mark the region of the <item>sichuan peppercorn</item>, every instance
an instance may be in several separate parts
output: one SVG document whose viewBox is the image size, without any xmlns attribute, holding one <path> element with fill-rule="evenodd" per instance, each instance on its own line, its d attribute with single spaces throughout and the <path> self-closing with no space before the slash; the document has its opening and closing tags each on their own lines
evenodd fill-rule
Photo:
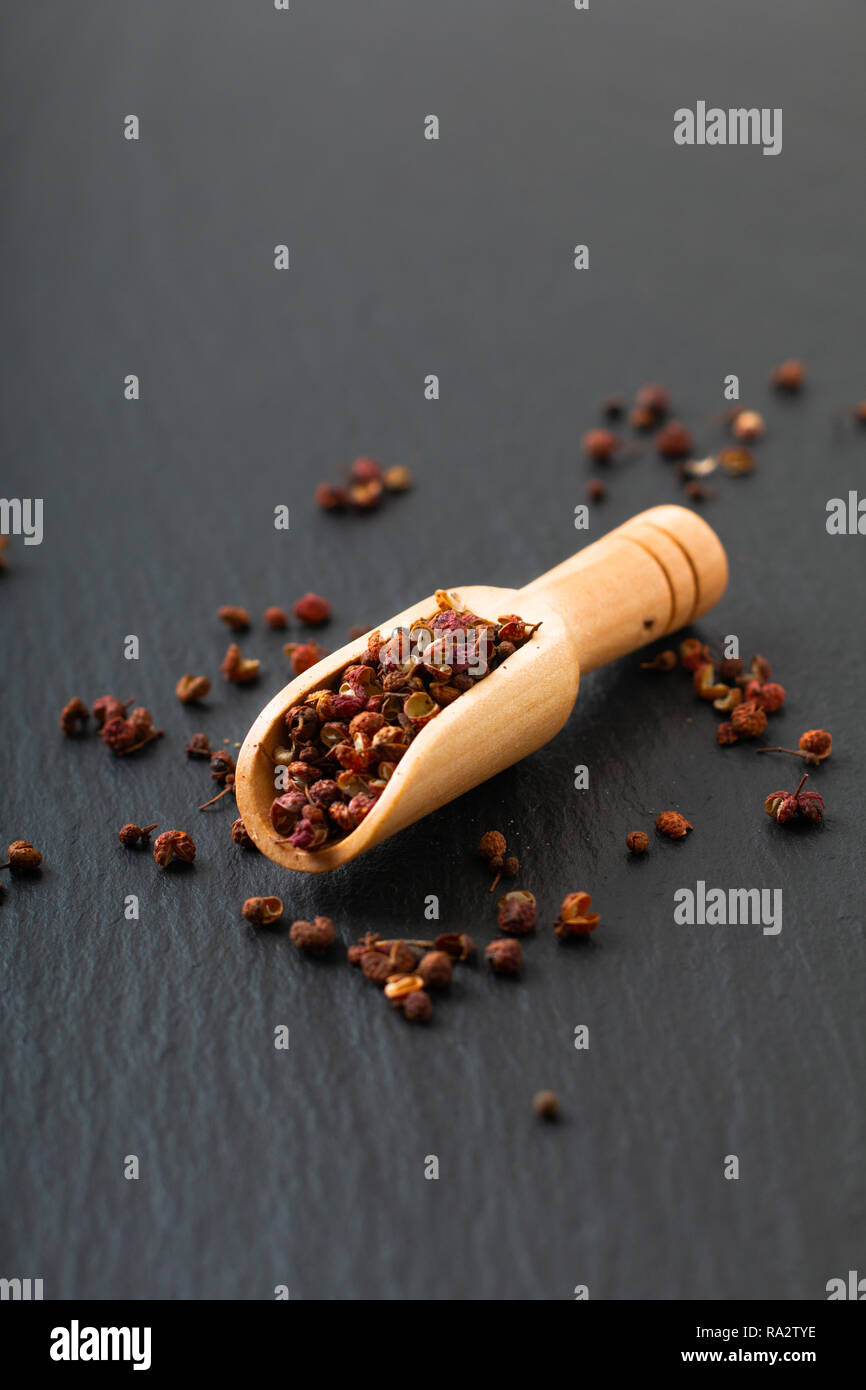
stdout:
<svg viewBox="0 0 866 1390">
<path fill-rule="evenodd" d="M 246 684 L 256 679 L 259 673 L 260 659 L 244 659 L 238 645 L 233 642 L 228 648 L 220 668 L 226 680 L 233 683 Z"/>
<path fill-rule="evenodd" d="M 417 973 L 422 979 L 427 987 L 443 988 L 451 983 L 452 975 L 452 968 L 450 956 L 444 951 L 433 950 L 423 956 L 417 967 Z"/>
<path fill-rule="evenodd" d="M 331 604 L 321 596 L 309 592 L 296 601 L 293 607 L 294 616 L 307 626 L 320 626 L 329 620 L 331 612 Z"/>
<path fill-rule="evenodd" d="M 384 472 L 382 481 L 387 489 L 394 492 L 404 492 L 412 486 L 413 478 L 410 470 L 405 465 L 395 465 L 390 467 Z"/>
<path fill-rule="evenodd" d="M 648 850 L 650 842 L 649 837 L 644 831 L 631 831 L 626 837 L 626 841 L 627 847 L 632 854 L 640 855 L 644 853 Z"/>
<path fill-rule="evenodd" d="M 429 995 L 422 989 L 416 989 L 407 995 L 402 1002 L 401 1012 L 407 1021 L 426 1024 L 431 1020 L 433 1013 L 433 1005 Z"/>
<path fill-rule="evenodd" d="M 617 437 L 612 431 L 602 428 L 596 428 L 586 432 L 581 441 L 581 446 L 585 454 L 597 462 L 608 462 L 613 456 L 619 447 L 619 441 Z"/>
<path fill-rule="evenodd" d="M 293 944 L 300 949 L 311 951 L 323 951 L 331 947 L 335 940 L 335 928 L 332 920 L 322 916 L 317 916 L 312 923 L 304 920 L 295 921 L 290 928 L 289 936 Z"/>
<path fill-rule="evenodd" d="M 590 894 L 581 891 L 568 894 L 561 905 L 559 914 L 554 925 L 554 932 L 558 939 L 563 939 L 588 936 L 596 929 L 600 921 L 600 914 L 588 912 L 592 900 Z"/>
<path fill-rule="evenodd" d="M 285 612 L 282 608 L 275 606 L 271 606 L 265 610 L 263 615 L 265 623 L 270 629 L 275 630 L 285 629 L 288 624 L 288 618 Z"/>
<path fill-rule="evenodd" d="M 332 512 L 344 509 L 348 503 L 348 495 L 344 486 L 321 483 L 315 489 L 314 499 L 318 506 L 323 510 Z"/>
<path fill-rule="evenodd" d="M 250 619 L 248 611 L 241 606 L 226 605 L 218 608 L 218 616 L 227 626 L 236 631 L 242 631 L 248 629 L 250 625 Z"/>
<path fill-rule="evenodd" d="M 801 389 L 805 381 L 806 371 L 803 363 L 796 359 L 787 359 L 774 368 L 770 374 L 770 383 L 778 390 L 795 393 Z"/>
<path fill-rule="evenodd" d="M 192 735 L 186 750 L 187 756 L 191 758 L 211 758 L 211 750 L 208 738 L 206 734 L 200 732 Z"/>
<path fill-rule="evenodd" d="M 92 712 L 97 725 L 100 729 L 107 721 L 124 718 L 129 705 L 135 703 L 132 699 L 122 702 L 110 694 L 97 699 L 92 706 Z"/>
<path fill-rule="evenodd" d="M 485 956 L 495 973 L 510 976 L 515 976 L 521 972 L 523 961 L 523 953 L 519 942 L 510 936 L 490 942 L 485 949 Z"/>
<path fill-rule="evenodd" d="M 682 839 L 694 827 L 678 812 L 670 810 L 661 813 L 657 818 L 655 823 L 658 831 L 672 839 Z"/>
<path fill-rule="evenodd" d="M 60 726 L 63 733 L 70 738 L 82 733 L 89 717 L 89 712 L 80 697 L 74 697 L 64 706 L 60 716 Z"/>
<path fill-rule="evenodd" d="M 153 823 L 144 827 L 140 827 L 132 822 L 124 825 L 118 833 L 118 839 L 125 847 L 135 847 L 146 842 L 152 830 L 157 827 L 157 823 Z"/>
<path fill-rule="evenodd" d="M 731 426 L 732 432 L 737 439 L 745 443 L 753 442 L 762 437 L 765 431 L 765 426 L 763 418 L 759 413 L 753 410 L 741 410 L 734 416 Z"/>
<path fill-rule="evenodd" d="M 766 729 L 767 717 L 763 709 L 753 700 L 749 700 L 742 703 L 731 712 L 731 723 L 738 736 L 750 738 L 759 736 Z"/>
<path fill-rule="evenodd" d="M 478 952 L 475 942 L 467 934 L 447 933 L 436 938 L 433 944 L 434 948 L 437 952 L 444 952 L 451 958 L 463 962 L 473 960 Z"/>
<path fill-rule="evenodd" d="M 315 665 L 325 656 L 329 654 L 327 650 L 321 647 L 315 642 L 299 644 L 287 644 L 284 648 L 284 653 L 290 658 L 290 662 L 295 675 L 301 675 Z"/>
<path fill-rule="evenodd" d="M 185 704 L 194 703 L 204 698 L 210 690 L 211 682 L 207 677 L 194 675 L 187 673 L 178 680 L 175 692 L 179 700 Z"/>
<path fill-rule="evenodd" d="M 282 917 L 284 909 L 282 901 L 276 896 L 270 897 L 253 897 L 246 900 L 242 907 L 242 915 L 252 925 L 259 928 L 271 926 Z"/>
<path fill-rule="evenodd" d="M 693 434 L 680 422 L 675 420 L 670 422 L 661 429 L 655 439 L 656 450 L 663 458 L 678 458 L 687 456 L 693 448 Z"/>
<path fill-rule="evenodd" d="M 160 867 L 165 867 L 175 858 L 184 863 L 190 863 L 195 859 L 196 848 L 193 840 L 187 833 L 180 830 L 170 830 L 163 833 L 156 838 L 153 848 L 153 855 L 156 862 Z"/>
<path fill-rule="evenodd" d="M 514 890 L 499 897 L 497 920 L 500 931 L 509 935 L 520 936 L 532 931 L 536 924 L 537 918 L 536 902 L 534 896 L 526 890 Z"/>
<path fill-rule="evenodd" d="M 547 1121 L 552 1121 L 558 1119 L 560 1112 L 560 1107 L 558 1098 L 552 1090 L 543 1090 L 536 1093 L 533 1099 L 533 1109 L 537 1116 Z"/>
<path fill-rule="evenodd" d="M 231 836 L 234 843 L 245 849 L 250 849 L 255 848 L 254 842 L 246 829 L 242 818 L 237 818 L 233 823 L 231 829 Z"/>
<path fill-rule="evenodd" d="M 4 869 L 8 867 L 23 872 L 31 872 L 37 869 L 41 864 L 43 856 L 28 840 L 14 840 L 7 849 L 8 863 L 0 867 Z"/>
</svg>

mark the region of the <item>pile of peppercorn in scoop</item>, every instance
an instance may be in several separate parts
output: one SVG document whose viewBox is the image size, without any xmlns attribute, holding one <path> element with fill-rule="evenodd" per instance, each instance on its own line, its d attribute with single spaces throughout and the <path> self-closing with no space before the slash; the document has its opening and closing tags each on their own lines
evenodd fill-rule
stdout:
<svg viewBox="0 0 866 1390">
<path fill-rule="evenodd" d="M 373 808 L 413 739 L 442 709 L 459 698 L 522 646 L 537 629 L 511 613 L 490 622 L 465 609 L 453 593 L 436 591 L 437 612 L 385 637 L 371 631 L 364 654 L 340 673 L 337 689 L 316 689 L 283 716 L 289 743 L 274 750 L 275 786 L 286 789 L 271 804 L 270 819 L 279 841 L 303 850 L 317 850 L 353 831 Z"/>
</svg>

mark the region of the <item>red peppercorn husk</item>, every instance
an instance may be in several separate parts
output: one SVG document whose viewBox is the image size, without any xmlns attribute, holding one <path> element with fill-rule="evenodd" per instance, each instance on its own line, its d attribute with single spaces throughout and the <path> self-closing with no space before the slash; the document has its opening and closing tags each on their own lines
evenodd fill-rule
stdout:
<svg viewBox="0 0 866 1390">
<path fill-rule="evenodd" d="M 23 839 L 14 841 L 8 846 L 7 855 L 8 862 L 0 867 L 4 869 L 8 867 L 14 870 L 27 873 L 35 871 L 41 864 L 43 856 L 39 850 L 35 848 L 31 842 Z"/>
<path fill-rule="evenodd" d="M 111 718 L 104 723 L 100 731 L 100 736 L 107 747 L 114 753 L 130 751 L 135 744 L 139 742 L 139 733 L 132 721 L 124 718 Z"/>
<path fill-rule="evenodd" d="M 413 484 L 412 474 L 408 467 L 401 465 L 394 465 L 385 470 L 382 480 L 387 490 L 397 493 L 407 491 Z"/>
<path fill-rule="evenodd" d="M 485 956 L 495 973 L 510 976 L 515 976 L 520 973 L 523 963 L 523 953 L 519 942 L 510 936 L 490 942 L 485 949 Z"/>
<path fill-rule="evenodd" d="M 809 774 L 805 773 L 794 792 L 778 791 L 770 794 L 765 801 L 765 811 L 780 824 L 784 824 L 799 816 L 812 823 L 818 823 L 823 819 L 825 807 L 823 798 L 817 793 L 802 790 Z"/>
<path fill-rule="evenodd" d="M 603 428 L 596 428 L 585 433 L 581 441 L 581 446 L 585 454 L 597 462 L 608 462 L 615 454 L 619 448 L 620 442 L 616 435 L 611 431 Z"/>
<path fill-rule="evenodd" d="M 180 830 L 172 830 L 161 833 L 156 839 L 153 846 L 154 859 L 159 866 L 165 867 L 175 858 L 184 863 L 190 863 L 195 859 L 196 848 L 193 840 L 187 833 Z"/>
<path fill-rule="evenodd" d="M 193 675 L 187 672 L 178 680 L 175 691 L 178 699 L 185 704 L 195 703 L 204 698 L 210 692 L 211 682 L 207 677 Z"/>
<path fill-rule="evenodd" d="M 254 849 L 255 845 L 244 824 L 242 818 L 237 818 L 233 823 L 231 829 L 231 836 L 234 843 L 244 849 Z"/>
<path fill-rule="evenodd" d="M 242 916 L 253 926 L 259 928 L 269 927 L 273 925 L 282 917 L 284 909 L 282 901 L 277 897 L 253 897 L 246 900 L 242 907 Z"/>
<path fill-rule="evenodd" d="M 375 460 L 369 457 L 362 456 L 355 459 L 351 467 L 350 476 L 353 481 L 364 483 L 381 479 L 382 475 L 381 465 Z"/>
<path fill-rule="evenodd" d="M 537 919 L 537 909 L 534 895 L 525 890 L 514 890 L 499 897 L 497 919 L 499 931 L 509 935 L 518 936 L 526 934 L 534 929 Z"/>
<path fill-rule="evenodd" d="M 679 652 L 681 664 L 685 670 L 693 673 L 708 662 L 708 648 L 696 638 L 686 638 L 680 644 Z"/>
<path fill-rule="evenodd" d="M 832 735 L 824 730 L 816 729 L 804 732 L 800 737 L 798 744 L 800 750 L 820 760 L 829 756 L 832 750 Z"/>
<path fill-rule="evenodd" d="M 805 819 L 813 823 L 818 823 L 823 819 L 825 807 L 824 799 L 816 792 L 801 792 L 798 798 L 798 806 L 799 814 Z"/>
<path fill-rule="evenodd" d="M 479 845 L 478 852 L 488 863 L 495 858 L 501 858 L 505 855 L 507 846 L 505 837 L 500 831 L 488 831 L 481 838 Z"/>
<path fill-rule="evenodd" d="M 731 719 L 734 729 L 739 737 L 753 738 L 759 736 L 766 729 L 767 717 L 765 712 L 754 700 L 746 700 L 732 711 Z"/>
<path fill-rule="evenodd" d="M 793 393 L 800 391 L 805 383 L 806 371 L 804 364 L 798 359 L 786 359 L 771 371 L 769 379 L 771 384 L 778 390 Z"/>
<path fill-rule="evenodd" d="M 672 810 L 663 812 L 658 816 L 655 823 L 658 831 L 669 838 L 677 840 L 684 838 L 693 827 L 680 813 Z"/>
<path fill-rule="evenodd" d="M 658 653 L 649 661 L 640 663 L 641 669 L 663 672 L 667 672 L 673 670 L 677 664 L 677 654 L 672 650 L 665 650 Z"/>
<path fill-rule="evenodd" d="M 654 423 L 659 421 L 670 412 L 671 404 L 670 394 L 665 387 L 656 383 L 652 383 L 642 387 L 636 394 L 635 403 L 635 410 L 648 412 Z"/>
<path fill-rule="evenodd" d="M 60 716 L 60 726 L 63 733 L 68 737 L 75 737 L 83 732 L 89 718 L 89 712 L 80 697 L 74 697 L 64 706 Z"/>
<path fill-rule="evenodd" d="M 641 855 L 647 852 L 650 843 L 649 836 L 643 831 L 631 831 L 626 837 L 626 843 L 627 847 L 632 854 Z"/>
<path fill-rule="evenodd" d="M 592 900 L 590 895 L 582 890 L 568 894 L 562 903 L 559 914 L 554 925 L 554 932 L 558 939 L 563 940 L 571 938 L 588 936 L 596 929 L 600 921 L 600 914 L 588 912 Z"/>
<path fill-rule="evenodd" d="M 784 823 L 794 818 L 797 813 L 798 808 L 796 796 L 784 790 L 780 790 L 770 794 L 765 800 L 765 812 L 779 823 Z"/>
<path fill-rule="evenodd" d="M 256 659 L 245 659 L 236 643 L 232 643 L 228 648 L 220 668 L 226 680 L 233 683 L 244 684 L 254 681 L 259 676 L 260 661 Z"/>
<path fill-rule="evenodd" d="M 333 512 L 343 510 L 348 504 L 348 494 L 346 488 L 340 485 L 335 485 L 323 482 L 316 487 L 314 496 L 316 504 L 323 510 Z"/>
<path fill-rule="evenodd" d="M 407 1021 L 415 1023 L 425 1024 L 430 1022 L 433 1014 L 433 1003 L 426 991 L 422 989 L 416 989 L 407 995 L 400 1003 L 400 1010 Z"/>
<path fill-rule="evenodd" d="M 332 920 L 322 916 L 317 916 L 312 923 L 304 920 L 300 920 L 293 923 L 289 933 L 292 943 L 300 949 L 315 952 L 321 952 L 329 949 L 335 942 L 335 928 Z"/>
<path fill-rule="evenodd" d="M 434 950 L 426 953 L 421 959 L 417 966 L 417 973 L 422 979 L 428 988 L 445 988 L 451 983 L 452 975 L 452 967 L 450 955 L 444 951 Z"/>
<path fill-rule="evenodd" d="M 538 1117 L 549 1122 L 558 1119 L 560 1112 L 560 1107 L 558 1098 L 554 1092 L 549 1090 L 544 1090 L 536 1093 L 533 1099 L 533 1110 Z"/>
<path fill-rule="evenodd" d="M 296 601 L 293 607 L 293 611 L 296 618 L 307 626 L 320 626 L 329 620 L 331 613 L 331 604 L 321 596 L 309 592 Z"/>
<path fill-rule="evenodd" d="M 607 494 L 607 488 L 605 484 L 601 479 L 595 478 L 591 478 L 587 481 L 586 488 L 586 495 L 588 500 L 594 502 L 602 500 Z"/>
<path fill-rule="evenodd" d="M 280 630 L 285 629 L 288 625 L 288 617 L 284 610 L 277 606 L 271 606 L 265 609 L 263 616 L 264 620 L 267 627 L 273 630 Z"/>
<path fill-rule="evenodd" d="M 716 732 L 716 736 L 718 744 L 724 746 L 733 744 L 737 742 L 739 737 L 737 731 L 731 721 L 724 721 L 718 725 Z"/>
<path fill-rule="evenodd" d="M 383 986 L 394 972 L 389 956 L 374 949 L 369 949 L 361 953 L 359 964 L 364 977 L 375 983 Z"/>
<path fill-rule="evenodd" d="M 200 732 L 192 735 L 186 750 L 187 756 L 191 758 L 205 758 L 209 759 L 211 756 L 211 750 L 208 738 L 206 734 Z"/>
<path fill-rule="evenodd" d="M 739 411 L 735 414 L 731 423 L 732 432 L 737 439 L 745 443 L 753 442 L 762 437 L 765 431 L 765 424 L 762 416 L 757 411 L 744 409 Z"/>
<path fill-rule="evenodd" d="M 315 642 L 300 644 L 287 644 L 284 648 L 284 653 L 289 657 L 294 674 L 301 675 L 315 665 L 325 656 L 330 653 Z"/>
<path fill-rule="evenodd" d="M 383 485 L 381 481 L 374 479 L 363 481 L 354 481 L 350 483 L 348 490 L 348 500 L 352 507 L 362 512 L 374 510 L 380 504 L 383 494 Z"/>
<path fill-rule="evenodd" d="M 226 605 L 218 608 L 218 617 L 234 631 L 244 631 L 250 627 L 250 619 L 248 611 L 242 607 L 233 605 Z"/>
<path fill-rule="evenodd" d="M 692 433 L 681 422 L 674 420 L 664 426 L 659 432 L 655 439 L 656 450 L 663 458 L 682 458 L 688 456 L 692 451 L 694 442 Z"/>
<path fill-rule="evenodd" d="M 110 694 L 97 699 L 93 704 L 92 711 L 97 727 L 101 728 L 107 721 L 125 718 L 127 708 L 134 703 L 133 699 L 122 702 Z"/>
</svg>

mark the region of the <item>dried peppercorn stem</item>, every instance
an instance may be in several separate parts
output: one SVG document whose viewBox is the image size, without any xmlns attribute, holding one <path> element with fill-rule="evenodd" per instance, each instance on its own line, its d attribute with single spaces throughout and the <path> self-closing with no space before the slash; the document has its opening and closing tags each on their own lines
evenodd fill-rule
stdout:
<svg viewBox="0 0 866 1390">
<path fill-rule="evenodd" d="M 808 778 L 809 774 L 804 772 L 802 779 L 795 790 L 792 797 L 796 798 L 799 794 L 805 782 Z"/>
<path fill-rule="evenodd" d="M 234 791 L 234 782 L 232 780 L 215 796 L 198 808 L 201 811 L 213 805 L 229 792 Z"/>
<path fill-rule="evenodd" d="M 755 750 L 758 753 L 780 752 L 804 758 L 808 763 L 810 760 L 814 763 L 820 761 L 815 754 L 807 750 L 799 749 L 796 750 L 779 746 L 766 747 Z"/>
</svg>

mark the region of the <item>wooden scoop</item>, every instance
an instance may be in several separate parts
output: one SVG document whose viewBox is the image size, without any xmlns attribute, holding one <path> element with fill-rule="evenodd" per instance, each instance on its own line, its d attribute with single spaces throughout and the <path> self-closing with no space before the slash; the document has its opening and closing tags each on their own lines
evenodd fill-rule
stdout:
<svg viewBox="0 0 866 1390">
<path fill-rule="evenodd" d="M 345 863 L 544 745 L 564 726 L 576 698 L 581 675 L 691 623 L 717 603 L 727 584 L 727 560 L 716 534 L 696 513 L 666 504 L 645 511 L 520 590 L 470 585 L 456 591 L 464 606 L 485 620 L 513 612 L 540 628 L 512 656 L 436 716 L 412 742 L 372 810 L 354 832 L 316 852 L 276 843 L 268 812 L 275 797 L 273 750 L 287 741 L 282 715 L 311 691 L 328 685 L 367 649 L 365 636 L 349 643 L 288 684 L 261 712 L 245 739 L 238 759 L 235 788 L 240 817 L 260 852 L 285 868 L 319 874 Z M 437 611 L 435 596 L 422 599 L 379 626 L 383 635 Z"/>
</svg>

